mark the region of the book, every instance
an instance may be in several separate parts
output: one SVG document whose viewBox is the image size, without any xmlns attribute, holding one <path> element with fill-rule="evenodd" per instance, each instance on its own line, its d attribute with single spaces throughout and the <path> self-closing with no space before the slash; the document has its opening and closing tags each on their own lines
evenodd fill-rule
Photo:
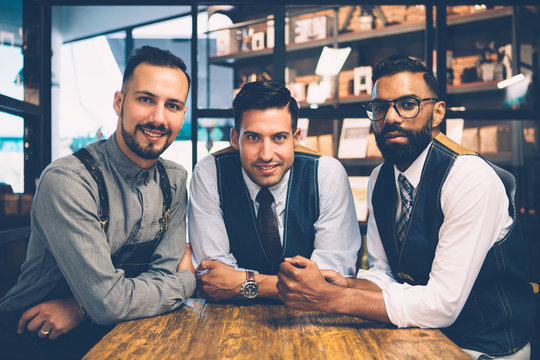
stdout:
<svg viewBox="0 0 540 360">
<path fill-rule="evenodd" d="M 352 118 L 345 118 L 343 121 L 338 153 L 338 158 L 344 159 L 353 158 L 365 158 L 367 150 L 367 140 L 371 124 L 370 119 Z"/>
<path fill-rule="evenodd" d="M 349 176 L 349 181 L 354 201 L 355 209 L 358 221 L 367 221 L 368 214 L 367 197 L 367 188 L 369 176 Z"/>
</svg>

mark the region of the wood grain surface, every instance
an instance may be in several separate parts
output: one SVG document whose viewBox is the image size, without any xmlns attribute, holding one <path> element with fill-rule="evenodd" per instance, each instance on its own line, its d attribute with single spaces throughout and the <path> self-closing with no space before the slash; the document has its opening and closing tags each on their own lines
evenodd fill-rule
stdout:
<svg viewBox="0 0 540 360">
<path fill-rule="evenodd" d="M 410 329 L 399 329 L 349 316 L 312 312 L 302 312 L 274 303 L 206 303 L 201 299 L 188 299 L 185 306 L 175 312 L 151 318 L 120 323 L 86 355 L 84 359 L 253 359 L 393 359 L 397 360 L 412 359 L 457 359 L 470 360 L 469 356 L 462 351 L 438 330 Z"/>
</svg>

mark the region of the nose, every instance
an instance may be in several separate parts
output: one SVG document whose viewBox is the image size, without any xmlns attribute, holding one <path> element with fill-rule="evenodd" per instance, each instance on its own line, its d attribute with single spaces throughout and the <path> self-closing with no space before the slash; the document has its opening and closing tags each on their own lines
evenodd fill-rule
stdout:
<svg viewBox="0 0 540 360">
<path fill-rule="evenodd" d="M 393 105 L 389 107 L 384 119 L 384 122 L 388 124 L 394 123 L 397 122 L 401 123 L 402 121 L 402 119 L 398 113 L 395 108 L 395 104 L 391 104 Z"/>
<path fill-rule="evenodd" d="M 270 162 L 273 158 L 273 153 L 272 144 L 270 140 L 268 139 L 264 139 L 261 144 L 259 150 L 259 159 L 265 162 Z"/>
<path fill-rule="evenodd" d="M 160 125 L 161 124 L 165 123 L 165 107 L 164 105 L 156 104 L 156 105 L 153 110 L 151 117 L 152 123 Z"/>
</svg>

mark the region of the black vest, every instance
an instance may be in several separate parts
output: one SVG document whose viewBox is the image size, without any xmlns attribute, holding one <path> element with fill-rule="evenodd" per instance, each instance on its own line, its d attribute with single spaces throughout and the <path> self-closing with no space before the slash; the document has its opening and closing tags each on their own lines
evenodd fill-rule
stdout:
<svg viewBox="0 0 540 360">
<path fill-rule="evenodd" d="M 313 251 L 313 245 L 315 236 L 314 225 L 319 216 L 318 169 L 318 163 L 319 155 L 314 153 L 303 147 L 297 147 L 293 165 L 290 170 L 284 221 L 283 242 L 283 250 L 281 259 L 273 263 L 264 252 L 257 230 L 254 208 L 247 188 L 242 175 L 239 153 L 231 147 L 214 154 L 217 172 L 218 190 L 220 197 L 220 206 L 222 210 L 230 246 L 230 250 L 236 259 L 239 267 L 256 270 L 264 274 L 276 274 L 280 263 L 284 257 L 289 257 L 300 255 L 309 259 Z"/>
<path fill-rule="evenodd" d="M 528 280 L 529 271 L 526 246 L 519 227 L 514 203 L 515 183 L 513 176 L 509 173 L 488 162 L 494 169 L 504 183 L 509 200 L 509 212 L 514 221 L 506 236 L 494 244 L 487 254 L 481 269 L 463 309 L 454 323 L 442 331 L 460 347 L 478 351 L 494 356 L 500 356 L 514 353 L 529 342 L 534 324 L 534 306 L 532 289 Z M 394 167 L 386 161 L 382 166 L 374 188 L 372 200 L 376 222 L 389 264 L 397 281 L 406 282 L 412 285 L 427 285 L 438 242 L 439 229 L 445 218 L 440 205 L 440 192 L 448 174 L 457 157 L 467 155 L 477 156 L 477 154 L 458 145 L 440 133 L 433 141 L 433 145 L 428 152 L 414 200 L 408 231 L 402 247 L 398 245 L 395 227 L 395 215 L 398 196 L 395 184 Z"/>
</svg>

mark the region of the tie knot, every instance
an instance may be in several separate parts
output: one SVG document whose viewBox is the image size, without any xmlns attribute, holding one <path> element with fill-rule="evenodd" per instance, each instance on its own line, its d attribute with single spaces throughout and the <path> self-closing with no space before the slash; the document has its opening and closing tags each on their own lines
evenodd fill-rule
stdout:
<svg viewBox="0 0 540 360">
<path fill-rule="evenodd" d="M 411 199 L 414 191 L 414 188 L 407 179 L 406 177 L 401 174 L 399 174 L 398 179 L 398 181 L 402 190 L 402 192 L 404 192 L 409 195 L 409 196 Z"/>
<path fill-rule="evenodd" d="M 259 191 L 259 192 L 256 197 L 256 201 L 260 204 L 270 204 L 274 202 L 274 198 L 268 188 L 264 187 Z"/>
</svg>

